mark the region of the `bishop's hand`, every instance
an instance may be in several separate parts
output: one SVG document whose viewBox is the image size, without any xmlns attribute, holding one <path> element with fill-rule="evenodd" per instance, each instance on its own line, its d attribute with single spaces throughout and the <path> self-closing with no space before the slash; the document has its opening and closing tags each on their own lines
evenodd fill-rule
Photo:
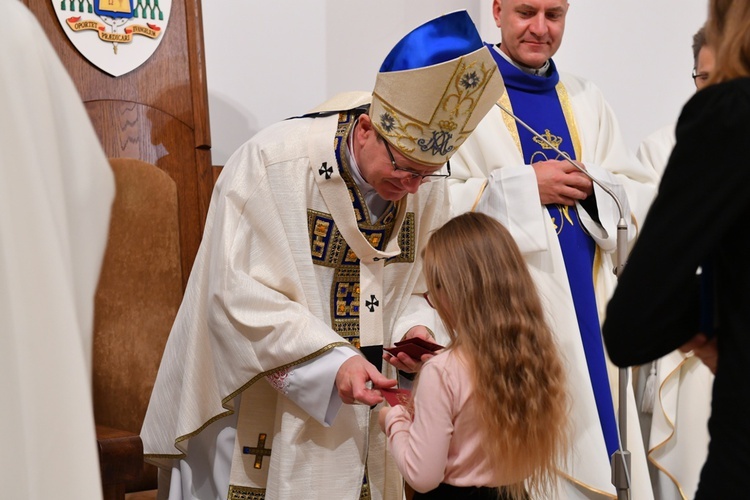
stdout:
<svg viewBox="0 0 750 500">
<path fill-rule="evenodd" d="M 337 373 L 335 383 L 340 399 L 347 404 L 364 404 L 372 406 L 382 402 L 383 398 L 377 388 L 390 388 L 396 385 L 397 381 L 386 377 L 379 372 L 377 368 L 361 356 L 352 356 L 343 363 Z M 372 383 L 370 388 L 368 382 Z"/>
</svg>

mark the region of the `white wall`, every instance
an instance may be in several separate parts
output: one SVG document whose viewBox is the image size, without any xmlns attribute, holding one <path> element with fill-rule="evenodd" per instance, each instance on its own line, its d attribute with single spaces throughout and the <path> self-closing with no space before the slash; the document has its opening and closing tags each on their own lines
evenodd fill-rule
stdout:
<svg viewBox="0 0 750 500">
<path fill-rule="evenodd" d="M 262 128 L 284 118 L 300 114 L 340 91 L 372 89 L 378 68 L 392 46 L 408 31 L 435 16 L 459 9 L 468 10 L 486 41 L 500 41 L 491 13 L 491 0 L 287 0 L 267 2 L 247 0 L 208 0 L 202 2 L 212 140 L 213 164 L 222 166 L 234 150 Z M 591 79 L 601 87 L 618 116 L 627 142 L 634 149 L 642 138 L 655 129 L 676 119 L 681 107 L 693 91 L 691 42 L 692 35 L 705 20 L 707 0 L 571 0 L 565 39 L 555 59 L 560 69 Z"/>
<path fill-rule="evenodd" d="M 708 0 L 569 0 L 571 5 L 568 13 L 565 40 L 555 58 L 558 67 L 594 81 L 601 89 L 617 115 L 626 141 L 634 150 L 642 139 L 656 129 L 676 121 L 682 107 L 696 89 L 690 75 L 693 67 L 692 37 L 706 20 Z"/>
</svg>

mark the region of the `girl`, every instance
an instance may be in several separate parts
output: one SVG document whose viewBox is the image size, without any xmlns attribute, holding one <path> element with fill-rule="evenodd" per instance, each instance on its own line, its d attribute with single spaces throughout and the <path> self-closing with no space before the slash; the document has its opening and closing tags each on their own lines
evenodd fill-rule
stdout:
<svg viewBox="0 0 750 500">
<path fill-rule="evenodd" d="M 567 400 L 562 363 L 550 331 L 544 321 L 542 306 L 520 252 L 507 230 L 493 218 L 479 213 L 467 213 L 451 220 L 433 234 L 424 251 L 424 270 L 428 292 L 425 296 L 446 325 L 451 341 L 448 347 L 423 365 L 415 388 L 413 400 L 409 405 L 383 408 L 379 415 L 380 424 L 387 436 L 390 450 L 406 482 L 416 490 L 415 499 L 520 499 L 546 492 L 552 487 L 556 467 L 564 452 L 567 421 Z"/>
</svg>

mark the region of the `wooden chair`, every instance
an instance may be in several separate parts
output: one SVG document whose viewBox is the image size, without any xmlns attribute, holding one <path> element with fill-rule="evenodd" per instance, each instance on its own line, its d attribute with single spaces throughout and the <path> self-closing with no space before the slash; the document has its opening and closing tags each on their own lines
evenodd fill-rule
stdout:
<svg viewBox="0 0 750 500">
<path fill-rule="evenodd" d="M 166 341 L 182 298 L 183 290 L 177 186 L 169 175 L 155 166 L 136 159 L 111 159 L 117 190 L 113 208 L 107 248 L 95 301 L 93 372 L 94 409 L 105 499 L 123 499 L 126 492 L 156 489 L 156 468 L 143 462 L 143 449 L 139 434 Z"/>
</svg>

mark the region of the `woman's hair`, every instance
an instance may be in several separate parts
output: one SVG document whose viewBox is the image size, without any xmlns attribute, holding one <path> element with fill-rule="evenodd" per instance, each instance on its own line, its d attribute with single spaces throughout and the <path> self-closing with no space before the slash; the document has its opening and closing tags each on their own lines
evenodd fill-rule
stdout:
<svg viewBox="0 0 750 500">
<path fill-rule="evenodd" d="M 708 45 L 715 53 L 715 65 L 708 80 L 710 84 L 726 81 L 737 78 L 750 76 L 750 2 L 746 0 L 711 0 L 709 6 L 709 13 L 706 25 L 706 34 Z"/>
<path fill-rule="evenodd" d="M 480 420 L 477 424 L 485 433 L 484 445 L 492 464 L 503 464 L 503 474 L 526 479 L 525 486 L 532 498 L 551 489 L 567 445 L 568 417 L 568 402 L 563 365 L 549 328 L 544 319 L 542 304 L 518 247 L 506 229 L 494 219 L 481 213 L 468 213 L 452 219 L 432 235 L 424 251 L 423 266 L 430 299 L 446 326 L 452 341 L 450 347 L 457 349 L 471 371 L 475 389 L 474 398 Z M 524 498 L 524 481 L 519 481 L 508 489 L 513 498 Z"/>
</svg>

